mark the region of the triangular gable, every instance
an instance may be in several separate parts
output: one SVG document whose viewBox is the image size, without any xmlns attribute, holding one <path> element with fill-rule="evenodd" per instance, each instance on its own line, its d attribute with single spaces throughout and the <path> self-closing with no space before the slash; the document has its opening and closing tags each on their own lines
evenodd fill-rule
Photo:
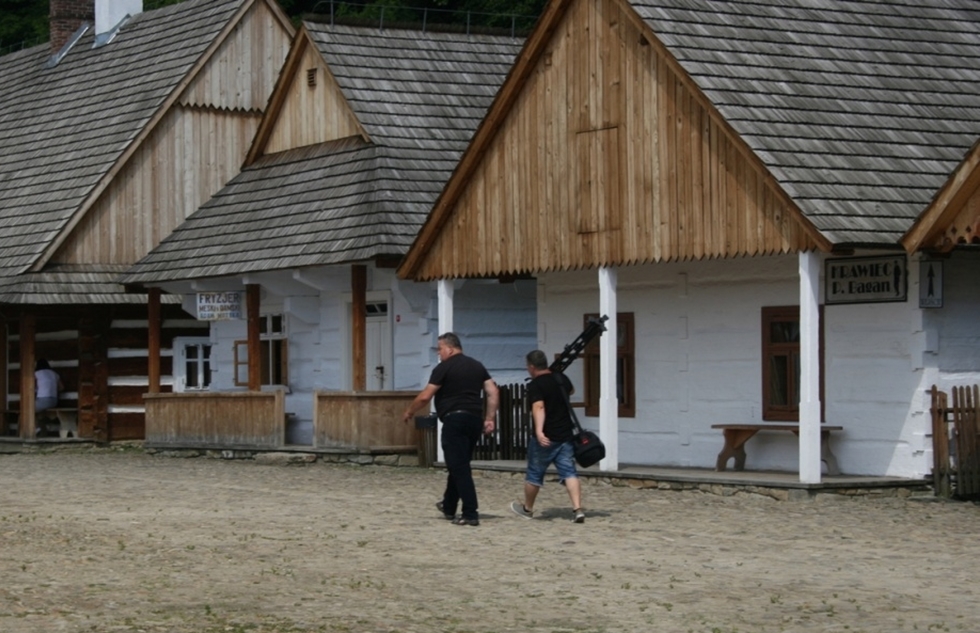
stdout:
<svg viewBox="0 0 980 633">
<path fill-rule="evenodd" d="M 280 56 L 288 49 L 293 30 L 284 14 L 268 0 L 246 2 L 233 16 L 194 69 L 181 82 L 187 86 L 176 104 L 170 101 L 126 155 L 126 161 L 113 171 L 114 177 L 103 195 L 89 204 L 83 217 L 75 221 L 69 234 L 61 236 L 59 249 L 44 262 L 79 265 L 94 263 L 130 265 L 150 251 L 191 213 L 237 174 L 257 128 L 261 111 L 246 107 L 250 103 L 266 104 L 275 76 L 262 80 L 269 64 L 260 64 L 242 73 L 242 62 Z M 264 32 L 264 37 L 251 43 L 268 48 L 245 50 L 255 32 Z M 171 191 L 174 195 L 152 194 L 159 190 Z M 202 138 L 213 139 L 210 146 L 200 143 Z M 245 87 L 253 78 L 257 85 Z M 220 140 L 220 148 L 213 143 Z"/>
<path fill-rule="evenodd" d="M 329 67 L 305 27 L 301 27 L 294 41 L 271 98 L 269 108 L 264 116 L 245 164 L 250 165 L 260 156 L 358 135 L 367 140 L 367 135 L 347 101 Z"/>
<path fill-rule="evenodd" d="M 41 270 L 72 236 L 76 228 L 86 217 L 89 211 L 126 167 L 130 161 L 141 149 L 144 143 L 166 119 L 171 110 L 188 88 L 204 71 L 226 40 L 257 3 L 271 7 L 273 0 L 244 0 L 210 43 L 192 67 L 176 85 L 174 89 L 132 141 L 106 172 L 58 234 L 48 245 L 29 270 L 36 272 Z M 275 7 L 272 12 L 277 15 L 290 36 L 292 35 L 292 27 L 287 20 L 283 21 L 281 9 Z M 202 10 L 202 18 L 214 18 L 206 13 L 209 7 Z M 92 254 L 86 253 L 79 256 L 88 258 Z"/>
<path fill-rule="evenodd" d="M 831 249 L 827 240 L 808 222 L 751 151 L 722 118 L 630 6 L 620 0 L 556 0 L 549 5 L 473 141 L 400 268 L 399 275 L 419 279 L 496 276 L 612 265 Z"/>
<path fill-rule="evenodd" d="M 960 244 L 980 244 L 980 141 L 973 148 L 902 240 L 902 244 L 910 254 L 918 250 L 930 250 L 947 251 Z"/>
<path fill-rule="evenodd" d="M 282 46 L 289 48 L 294 29 L 287 16 L 275 1 L 264 0 L 254 4 L 253 8 L 237 23 L 184 92 L 179 101 L 181 105 L 195 107 L 215 107 L 260 112 L 265 109 L 281 68 L 274 63 L 253 63 L 248 54 L 259 41 L 268 50 L 277 50 Z M 246 81 L 238 72 L 245 63 L 251 63 Z M 282 29 L 270 28 L 276 21 L 281 25 Z"/>
</svg>

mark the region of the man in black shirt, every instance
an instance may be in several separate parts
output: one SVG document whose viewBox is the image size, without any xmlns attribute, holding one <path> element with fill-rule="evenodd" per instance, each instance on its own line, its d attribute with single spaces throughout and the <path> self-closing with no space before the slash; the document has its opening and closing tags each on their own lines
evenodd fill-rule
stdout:
<svg viewBox="0 0 980 633">
<path fill-rule="evenodd" d="M 573 390 L 571 382 L 564 374 L 551 372 L 544 351 L 534 350 L 526 355 L 527 369 L 532 378 L 527 388 L 527 399 L 530 404 L 534 425 L 534 435 L 529 439 L 527 471 L 525 480 L 523 503 L 514 500 L 511 505 L 512 511 L 523 518 L 532 519 L 536 496 L 543 485 L 546 469 L 551 463 L 555 465 L 560 480 L 564 483 L 572 504 L 574 523 L 584 523 L 585 515 L 581 505 L 581 490 L 574 460 L 574 449 L 572 441 L 575 433 L 567 397 Z"/>
<path fill-rule="evenodd" d="M 441 362 L 433 369 L 428 385 L 422 390 L 405 411 L 402 418 L 406 424 L 411 420 L 414 412 L 425 407 L 434 396 L 437 415 L 443 423 L 441 440 L 446 466 L 449 472 L 443 500 L 436 505 L 444 516 L 456 525 L 479 526 L 478 502 L 471 467 L 473 450 L 481 435 L 494 432 L 499 398 L 498 388 L 484 366 L 479 361 L 464 355 L 459 338 L 453 333 L 445 333 L 438 338 L 438 353 Z M 455 516 L 456 506 L 462 500 L 462 512 L 460 517 Z M 484 416 L 483 392 L 486 394 L 486 407 Z"/>
</svg>

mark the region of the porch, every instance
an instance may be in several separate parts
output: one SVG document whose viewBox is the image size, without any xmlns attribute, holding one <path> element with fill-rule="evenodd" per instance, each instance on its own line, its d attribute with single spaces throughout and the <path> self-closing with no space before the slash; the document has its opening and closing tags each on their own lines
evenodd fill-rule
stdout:
<svg viewBox="0 0 980 633">
<path fill-rule="evenodd" d="M 708 469 L 627 465 L 623 464 L 617 471 L 600 471 L 597 466 L 578 470 L 584 484 L 626 486 L 634 488 L 680 491 L 694 491 L 725 496 L 740 494 L 755 494 L 781 500 L 798 500 L 811 498 L 819 494 L 833 494 L 849 496 L 890 496 L 903 497 L 932 495 L 931 482 L 926 479 L 908 479 L 896 477 L 848 475 L 824 475 L 820 483 L 803 483 L 796 472 L 758 471 L 717 471 Z M 521 460 L 479 460 L 473 462 L 473 470 L 483 476 L 509 476 L 522 481 L 526 464 Z M 556 477 L 548 477 L 547 485 L 557 486 Z"/>
</svg>

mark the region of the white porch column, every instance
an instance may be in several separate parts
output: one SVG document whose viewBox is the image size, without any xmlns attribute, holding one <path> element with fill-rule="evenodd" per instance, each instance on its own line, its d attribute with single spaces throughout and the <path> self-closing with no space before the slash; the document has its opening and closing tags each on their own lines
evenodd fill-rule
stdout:
<svg viewBox="0 0 980 633">
<path fill-rule="evenodd" d="M 800 252 L 799 257 L 800 297 L 800 344 L 799 467 L 800 481 L 804 483 L 819 483 L 821 479 L 821 420 L 819 346 L 819 290 L 821 258 L 817 252 Z"/>
<path fill-rule="evenodd" d="M 439 279 L 437 285 L 438 335 L 453 331 L 453 309 L 454 281 L 449 279 Z M 442 423 L 440 420 L 437 425 L 437 461 L 441 462 L 445 462 L 441 441 Z M 434 399 L 430 406 L 432 411 L 435 411 Z"/>
<path fill-rule="evenodd" d="M 600 471 L 618 471 L 618 414 L 617 379 L 617 269 L 601 267 L 598 272 L 599 288 L 599 315 L 608 315 L 609 319 L 606 323 L 607 331 L 599 338 L 600 354 L 599 416 L 599 435 L 606 447 L 606 457 L 600 463 Z"/>
<path fill-rule="evenodd" d="M 453 306 L 454 284 L 453 280 L 442 279 L 437 282 L 438 310 L 438 335 L 453 331 Z"/>
</svg>

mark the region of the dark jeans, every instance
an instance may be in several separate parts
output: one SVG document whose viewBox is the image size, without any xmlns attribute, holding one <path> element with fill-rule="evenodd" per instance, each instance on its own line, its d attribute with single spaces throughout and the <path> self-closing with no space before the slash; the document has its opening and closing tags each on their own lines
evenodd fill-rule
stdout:
<svg viewBox="0 0 980 633">
<path fill-rule="evenodd" d="M 473 451 L 483 432 L 483 422 L 479 416 L 464 412 L 453 412 L 443 419 L 441 442 L 446 466 L 449 472 L 443 500 L 445 514 L 454 514 L 459 501 L 462 500 L 462 517 L 468 519 L 479 519 L 477 496 L 471 470 L 471 462 Z"/>
</svg>

